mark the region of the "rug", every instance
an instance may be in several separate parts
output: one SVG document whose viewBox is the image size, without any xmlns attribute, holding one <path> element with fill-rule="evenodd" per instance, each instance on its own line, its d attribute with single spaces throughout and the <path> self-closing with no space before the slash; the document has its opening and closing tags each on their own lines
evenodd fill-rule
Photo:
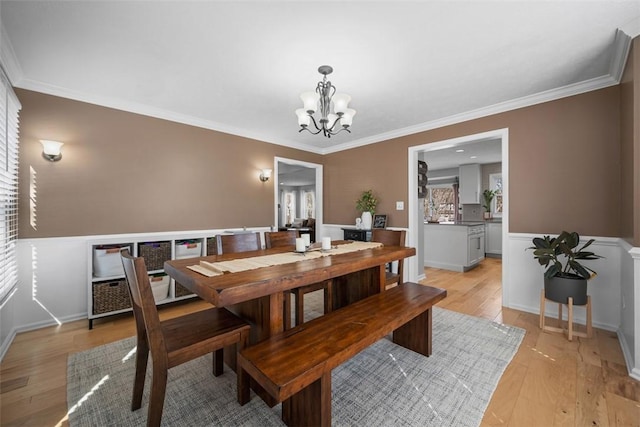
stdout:
<svg viewBox="0 0 640 427">
<path fill-rule="evenodd" d="M 432 426 L 478 426 L 502 374 L 516 352 L 525 334 L 522 329 L 435 307 L 433 311 L 433 354 L 428 358 L 396 345 L 388 338 L 384 338 L 335 369 L 332 374 L 332 425 L 337 426 L 427 425 Z M 69 355 L 67 375 L 67 396 L 70 426 L 145 426 L 151 378 L 148 374 L 142 408 L 134 412 L 130 410 L 134 368 L 135 337 Z M 211 374 L 211 354 L 170 370 L 162 422 L 166 426 L 281 426 L 281 405 L 270 408 L 253 393 L 250 403 L 241 407 L 236 400 L 236 375 L 226 366 L 223 376 L 215 377 Z"/>
</svg>

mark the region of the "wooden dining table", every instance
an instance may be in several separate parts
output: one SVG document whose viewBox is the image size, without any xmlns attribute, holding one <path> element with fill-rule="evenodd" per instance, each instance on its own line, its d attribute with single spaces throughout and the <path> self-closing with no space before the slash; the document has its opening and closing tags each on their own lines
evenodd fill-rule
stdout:
<svg viewBox="0 0 640 427">
<path fill-rule="evenodd" d="M 382 246 L 374 248 L 315 258 L 308 257 L 304 254 L 295 254 L 300 257 L 300 261 L 208 277 L 188 268 L 202 261 L 212 263 L 295 251 L 293 247 L 281 247 L 248 252 L 206 256 L 202 257 L 165 261 L 164 270 L 177 282 L 206 301 L 218 307 L 226 307 L 252 324 L 250 343 L 259 342 L 284 329 L 284 293 L 295 288 L 320 282 L 332 280 L 332 309 L 334 310 L 385 290 L 385 264 L 415 255 L 415 248 L 402 246 Z M 350 244 L 345 241 L 333 241 L 333 245 Z"/>
</svg>

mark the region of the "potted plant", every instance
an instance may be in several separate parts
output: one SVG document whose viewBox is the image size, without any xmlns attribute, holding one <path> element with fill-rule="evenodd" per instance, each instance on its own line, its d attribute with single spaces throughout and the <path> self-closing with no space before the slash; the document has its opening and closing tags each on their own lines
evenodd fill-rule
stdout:
<svg viewBox="0 0 640 427">
<path fill-rule="evenodd" d="M 533 238 L 533 247 L 527 248 L 534 250 L 534 258 L 538 260 L 539 264 L 547 269 L 544 274 L 544 290 L 546 298 L 559 303 L 568 304 L 568 298 L 572 296 L 574 305 L 587 305 L 587 280 L 596 275 L 594 270 L 580 263 L 581 260 L 594 260 L 603 257 L 586 250 L 596 239 L 591 239 L 578 249 L 580 238 L 579 233 L 563 231 L 558 237 L 552 238 L 548 236 Z"/>
<path fill-rule="evenodd" d="M 491 217 L 492 201 L 496 194 L 496 192 L 492 190 L 486 189 L 485 189 L 482 195 L 484 201 L 483 206 L 485 210 L 484 217 L 486 219 L 490 219 Z"/>
<path fill-rule="evenodd" d="M 362 224 L 363 229 L 371 229 L 372 225 L 372 216 L 375 211 L 378 201 L 374 195 L 372 190 L 363 191 L 360 197 L 356 202 L 356 209 L 361 212 Z"/>
</svg>

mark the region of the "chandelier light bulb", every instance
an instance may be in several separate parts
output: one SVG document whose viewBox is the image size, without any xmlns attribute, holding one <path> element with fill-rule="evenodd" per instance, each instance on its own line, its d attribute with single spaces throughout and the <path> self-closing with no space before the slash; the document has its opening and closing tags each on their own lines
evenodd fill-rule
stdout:
<svg viewBox="0 0 640 427">
<path fill-rule="evenodd" d="M 332 99 L 334 107 L 334 112 L 339 115 L 342 115 L 346 111 L 348 107 L 348 103 L 350 102 L 351 98 L 348 94 L 339 93 L 334 95 Z"/>
<path fill-rule="evenodd" d="M 346 109 L 344 113 L 341 118 L 341 124 L 343 127 L 347 127 L 351 126 L 353 118 L 354 115 L 355 117 L 356 111 L 357 110 L 351 109 Z"/>
<path fill-rule="evenodd" d="M 305 92 L 300 95 L 304 105 L 304 109 L 307 113 L 312 114 L 316 112 L 320 95 L 315 92 Z"/>
<path fill-rule="evenodd" d="M 305 127 L 309 125 L 311 120 L 311 119 L 308 113 L 302 108 L 295 110 L 295 112 L 298 118 L 298 123 L 301 127 Z"/>
</svg>

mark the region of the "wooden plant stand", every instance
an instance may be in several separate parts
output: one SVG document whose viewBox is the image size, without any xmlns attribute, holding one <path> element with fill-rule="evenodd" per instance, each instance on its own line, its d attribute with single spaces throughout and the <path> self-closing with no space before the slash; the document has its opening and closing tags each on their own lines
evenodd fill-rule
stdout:
<svg viewBox="0 0 640 427">
<path fill-rule="evenodd" d="M 591 338 L 592 334 L 591 298 L 589 294 L 587 297 L 586 312 L 586 333 L 574 331 L 573 318 L 573 299 L 569 296 L 567 305 L 568 307 L 568 311 L 567 328 L 557 327 L 553 327 L 545 325 L 545 304 L 547 300 L 543 289 L 541 292 L 540 307 L 540 328 L 544 331 L 558 332 L 565 333 L 569 341 L 572 341 L 573 336 Z M 564 304 L 551 301 L 558 304 L 558 320 L 562 325 L 562 308 Z"/>
</svg>

